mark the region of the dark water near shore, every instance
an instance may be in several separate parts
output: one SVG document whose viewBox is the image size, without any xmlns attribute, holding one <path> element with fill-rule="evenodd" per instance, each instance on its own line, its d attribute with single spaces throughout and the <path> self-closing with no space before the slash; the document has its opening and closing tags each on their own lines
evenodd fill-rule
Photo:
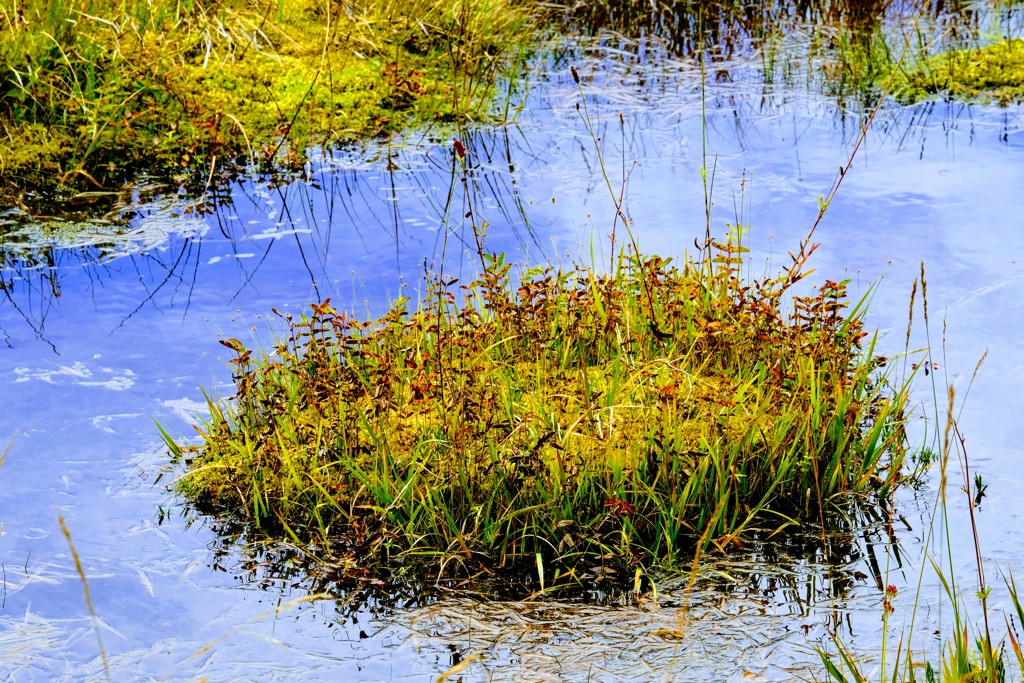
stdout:
<svg viewBox="0 0 1024 683">
<path fill-rule="evenodd" d="M 57 520 L 63 515 L 84 564 L 113 680 L 294 680 L 428 681 L 462 661 L 464 680 L 788 680 L 819 667 L 814 649 L 834 627 L 856 651 L 877 652 L 881 637 L 881 596 L 874 574 L 899 587 L 895 630 L 909 614 L 936 481 L 901 498 L 900 555 L 885 556 L 885 539 L 872 531 L 852 536 L 828 565 L 809 547 L 794 543 L 768 553 L 709 559 L 697 586 L 687 598 L 686 581 L 665 581 L 656 600 L 600 607 L 562 603 L 491 602 L 453 591 L 426 605 L 411 598 L 355 604 L 349 594 L 295 604 L 308 590 L 296 575 L 248 582 L 248 565 L 237 553 L 213 554 L 216 537 L 201 519 L 186 528 L 179 502 L 154 483 L 166 461 L 153 420 L 185 435 L 204 408 L 200 386 L 217 395 L 230 394 L 229 352 L 216 339 L 273 340 L 272 306 L 289 313 L 329 296 L 335 305 L 378 314 L 398 292 L 417 293 L 424 264 L 470 275 L 476 257 L 465 211 L 489 220 L 488 246 L 527 262 L 605 261 L 613 208 L 595 151 L 575 108 L 580 96 L 562 63 L 542 70 L 517 123 L 466 139 L 474 169 L 469 194 L 454 173 L 450 145 L 418 140 L 357 155 L 338 155 L 311 166 L 309 180 L 278 187 L 253 181 L 238 183 L 213 214 L 185 214 L 186 202 L 151 189 L 129 217 L 115 216 L 73 237 L 57 231 L 44 247 L 19 237 L 19 216 L 7 212 L 0 310 L 1 439 L 14 438 L 0 473 L 0 678 L 18 681 L 103 679 L 103 670 L 79 579 Z M 989 351 L 960 417 L 972 461 L 990 487 L 980 512 L 984 555 L 1005 571 L 1022 566 L 1024 543 L 1017 532 L 1024 503 L 1021 469 L 1024 302 L 1024 109 L 933 103 L 883 109 L 818 232 L 817 276 L 852 279 L 855 296 L 879 281 L 868 320 L 881 330 L 884 354 L 903 350 L 910 285 L 926 262 L 932 346 L 946 345 L 940 370 L 964 397 L 979 357 Z M 798 89 L 739 79 L 708 85 L 708 165 L 715 165 L 713 225 L 750 224 L 751 274 L 781 266 L 815 220 L 817 205 L 850 153 L 864 119 L 859 109 Z M 699 73 L 687 63 L 638 64 L 595 51 L 579 55 L 589 106 L 616 192 L 625 168 L 627 205 L 640 245 L 647 252 L 680 256 L 705 234 Z M 951 499 L 954 564 L 971 594 L 972 554 L 962 500 Z M 948 615 L 929 577 L 917 628 L 927 634 Z M 923 415 L 931 415 L 931 386 L 918 384 Z M 935 660 L 936 642 L 923 636 L 917 642 Z M 921 417 L 913 425 L 918 435 L 935 426 Z M 912 347 L 928 343 L 918 327 Z"/>
</svg>

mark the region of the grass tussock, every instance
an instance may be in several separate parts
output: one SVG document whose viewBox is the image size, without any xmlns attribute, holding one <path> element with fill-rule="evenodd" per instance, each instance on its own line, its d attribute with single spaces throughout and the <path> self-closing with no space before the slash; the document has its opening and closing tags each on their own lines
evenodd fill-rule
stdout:
<svg viewBox="0 0 1024 683">
<path fill-rule="evenodd" d="M 287 318 L 291 334 L 263 357 L 233 339 L 222 342 L 233 349 L 237 394 L 229 407 L 213 402 L 200 447 L 170 446 L 189 466 L 177 486 L 198 508 L 241 515 L 264 532 L 322 545 L 367 567 L 399 557 L 473 570 L 533 562 L 585 579 L 605 575 L 618 564 L 676 567 L 696 548 L 739 546 L 755 524 L 776 528 L 798 519 L 816 520 L 852 495 L 887 497 L 902 480 L 905 393 L 888 385 L 873 343 L 862 330 L 865 299 L 850 307 L 845 284 L 828 281 L 810 295 L 790 298 L 813 248 L 798 251 L 790 267 L 774 277 L 749 282 L 741 278 L 745 251 L 737 234 L 678 264 L 628 253 L 608 275 L 588 268 L 530 270 L 516 280 L 502 255 L 484 255 L 485 272 L 471 284 L 435 278 L 417 308 L 400 298 L 379 321 L 360 321 L 324 302 L 299 319 Z"/>
<path fill-rule="evenodd" d="M 493 114 L 498 81 L 524 52 L 533 34 L 528 12 L 513 0 L 359 0 L 355 2 L 240 0 L 45 0 L 38 2 L 0 2 L 0 171 L 4 193 L 11 195 L 25 190 L 118 185 L 138 172 L 193 173 L 204 181 L 214 168 L 241 159 L 287 165 L 300 163 L 308 145 L 330 145 L 415 125 L 485 119 Z"/>
</svg>

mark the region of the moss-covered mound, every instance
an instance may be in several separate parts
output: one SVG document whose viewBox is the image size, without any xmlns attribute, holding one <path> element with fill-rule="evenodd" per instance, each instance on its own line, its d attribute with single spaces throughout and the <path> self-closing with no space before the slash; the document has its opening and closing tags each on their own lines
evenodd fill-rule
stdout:
<svg viewBox="0 0 1024 683">
<path fill-rule="evenodd" d="M 1024 101 L 1024 39 L 1012 38 L 981 48 L 950 51 L 927 58 L 915 67 L 898 75 L 894 89 L 895 96 L 901 102 L 910 103 L 941 95 L 951 99 L 1007 104 Z"/>
<path fill-rule="evenodd" d="M 211 402 L 212 421 L 200 428 L 204 443 L 189 449 L 168 441 L 188 467 L 177 488 L 202 511 L 244 517 L 263 533 L 315 544 L 360 565 L 376 566 L 396 556 L 434 560 L 444 567 L 493 568 L 527 560 L 582 576 L 616 563 L 674 566 L 697 546 L 738 544 L 755 523 L 779 527 L 791 520 L 815 519 L 854 493 L 887 496 L 901 481 L 904 391 L 889 391 L 862 330 L 862 305 L 846 311 L 845 284 L 828 281 L 812 296 L 796 298 L 791 313 L 782 311 L 789 288 L 802 277 L 803 253 L 778 277 L 748 284 L 740 280 L 742 249 L 731 241 L 677 267 L 657 258 L 623 257 L 610 276 L 586 268 L 528 273 L 516 284 L 501 255 L 489 256 L 483 277 L 462 287 L 453 280 L 434 281 L 428 298 L 412 311 L 403 298 L 380 321 L 359 321 L 323 302 L 290 326 L 290 337 L 262 358 L 234 339 L 223 342 L 235 351 L 237 393 L 230 408 Z"/>
<path fill-rule="evenodd" d="M 532 37 L 528 15 L 514 0 L 358 0 L 350 2 L 243 0 L 179 1 L 45 0 L 0 8 L 0 175 L 4 193 L 72 186 L 109 187 L 141 171 L 192 172 L 203 181 L 215 169 L 242 157 L 288 165 L 301 162 L 308 144 L 330 145 L 364 136 L 388 133 L 412 124 L 484 118 L 493 105 L 497 79 Z"/>
</svg>

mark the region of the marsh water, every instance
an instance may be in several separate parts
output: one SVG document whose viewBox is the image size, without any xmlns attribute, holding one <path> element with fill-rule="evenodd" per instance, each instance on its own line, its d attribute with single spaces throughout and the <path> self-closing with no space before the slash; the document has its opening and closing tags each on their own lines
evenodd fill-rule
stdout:
<svg viewBox="0 0 1024 683">
<path fill-rule="evenodd" d="M 747 224 L 753 277 L 782 266 L 815 221 L 819 202 L 846 163 L 866 117 L 864 107 L 796 84 L 765 84 L 757 59 L 737 59 L 708 79 L 702 114 L 701 72 L 692 60 L 674 59 L 652 42 L 605 35 L 538 64 L 516 122 L 465 136 L 471 168 L 463 184 L 449 141 L 429 132 L 399 142 L 320 156 L 295 183 L 242 180 L 218 192 L 212 212 L 172 187 L 145 183 L 101 218 L 104 196 L 83 197 L 86 227 L 9 210 L 0 214 L 4 260 L 0 322 L 1 438 L 12 440 L 0 473 L 0 678 L 17 681 L 104 679 L 104 663 L 76 565 L 58 520 L 63 518 L 82 564 L 111 679 L 116 680 L 432 680 L 459 664 L 461 680 L 788 680 L 821 671 L 816 649 L 836 634 L 869 661 L 880 651 L 884 585 L 898 586 L 894 631 L 908 618 L 925 553 L 948 562 L 947 545 L 926 541 L 939 479 L 935 473 L 900 496 L 895 538 L 870 519 L 858 520 L 826 549 L 798 535 L 703 559 L 698 579 L 664 577 L 655 595 L 606 601 L 499 599 L 480 591 L 445 587 L 428 593 L 307 575 L 301 552 L 265 553 L 223 540 L 215 524 L 189 511 L 165 488 L 175 474 L 154 422 L 184 436 L 205 412 L 203 392 L 230 396 L 229 350 L 216 342 L 225 337 L 269 343 L 281 329 L 271 309 L 293 314 L 324 298 L 353 311 L 379 314 L 398 293 L 416 296 L 426 268 L 472 276 L 476 257 L 466 213 L 488 222 L 487 245 L 525 263 L 606 262 L 614 209 L 597 150 L 618 194 L 624 173 L 627 213 L 644 252 L 681 257 L 705 232 L 704 165 L 713 170 L 712 227 Z M 882 108 L 817 233 L 816 278 L 851 278 L 854 295 L 874 290 L 869 319 L 887 356 L 904 350 L 911 284 L 926 265 L 930 338 L 917 309 L 911 348 L 933 345 L 941 404 L 946 380 L 955 387 L 971 465 L 989 487 L 978 514 L 984 555 L 1000 571 L 1018 570 L 1024 560 L 1021 391 L 1024 386 L 1024 109 L 934 102 Z M 975 589 L 968 519 L 953 467 L 949 489 L 952 560 L 968 597 Z M 915 646 L 936 661 L 935 629 L 950 617 L 934 577 L 925 576 Z M 914 385 L 921 407 L 911 432 L 923 440 L 936 423 L 931 375 Z M 577 104 L 583 102 L 599 139 L 589 136 Z M 570 61 L 583 76 L 583 97 L 569 74 Z M 995 610 L 1007 607 L 996 577 Z"/>
</svg>

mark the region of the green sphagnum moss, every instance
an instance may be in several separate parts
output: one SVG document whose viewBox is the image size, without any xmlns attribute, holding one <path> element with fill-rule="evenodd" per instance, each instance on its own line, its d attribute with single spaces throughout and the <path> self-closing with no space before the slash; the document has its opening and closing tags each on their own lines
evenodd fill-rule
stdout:
<svg viewBox="0 0 1024 683">
<path fill-rule="evenodd" d="M 897 99 L 905 104 L 941 95 L 951 99 L 1007 104 L 1024 101 L 1024 39 L 1012 38 L 983 47 L 951 51 L 932 56 L 924 60 L 917 66 L 900 75 L 894 93 Z"/>
</svg>

